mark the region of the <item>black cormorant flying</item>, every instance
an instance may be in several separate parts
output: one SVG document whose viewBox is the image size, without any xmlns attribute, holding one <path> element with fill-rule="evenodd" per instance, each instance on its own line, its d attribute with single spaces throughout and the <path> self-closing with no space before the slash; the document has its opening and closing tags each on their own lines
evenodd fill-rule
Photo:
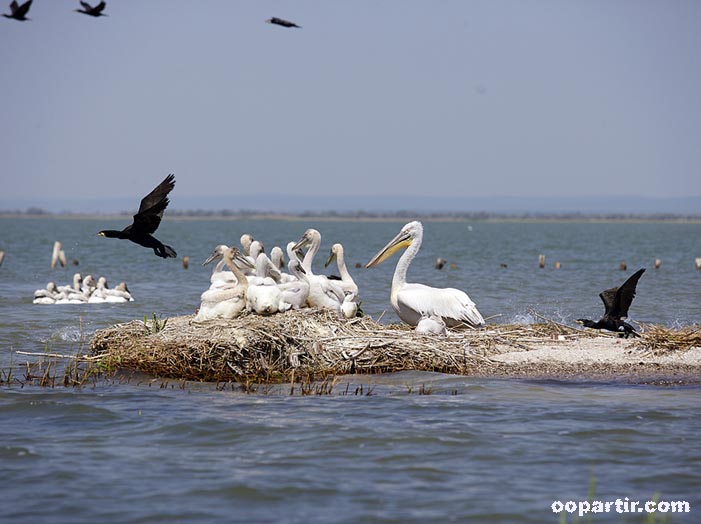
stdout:
<svg viewBox="0 0 701 524">
<path fill-rule="evenodd" d="M 265 21 L 268 23 L 279 25 L 288 28 L 294 27 L 297 28 L 301 28 L 301 26 L 287 20 L 275 17 L 273 17 Z"/>
<path fill-rule="evenodd" d="M 637 283 L 639 279 L 645 271 L 645 268 L 639 270 L 627 279 L 620 287 L 616 287 L 605 290 L 600 295 L 605 307 L 605 312 L 602 318 L 597 322 L 587 319 L 579 319 L 576 321 L 586 327 L 597 329 L 604 329 L 621 333 L 626 339 L 630 336 L 639 336 L 631 325 L 622 320 L 628 316 L 628 310 L 635 295 Z"/>
<path fill-rule="evenodd" d="M 26 16 L 31 6 L 33 0 L 29 0 L 20 6 L 15 0 L 13 0 L 10 5 L 11 14 L 3 14 L 2 16 L 20 21 L 24 21 L 29 20 Z"/>
<path fill-rule="evenodd" d="M 83 1 L 79 1 L 83 9 L 77 9 L 74 11 L 81 13 L 91 16 L 95 17 L 104 16 L 108 16 L 102 13 L 106 6 L 106 2 L 102 1 L 94 7 Z"/>
<path fill-rule="evenodd" d="M 168 194 L 175 186 L 175 179 L 173 174 L 169 174 L 156 188 L 141 200 L 139 211 L 133 216 L 133 223 L 121 231 L 115 230 L 101 230 L 98 235 L 110 238 L 127 239 L 142 246 L 153 249 L 156 255 L 163 258 L 176 257 L 176 252 L 169 246 L 163 244 L 152 235 L 157 229 L 161 221 L 164 212 L 169 203 Z"/>
</svg>

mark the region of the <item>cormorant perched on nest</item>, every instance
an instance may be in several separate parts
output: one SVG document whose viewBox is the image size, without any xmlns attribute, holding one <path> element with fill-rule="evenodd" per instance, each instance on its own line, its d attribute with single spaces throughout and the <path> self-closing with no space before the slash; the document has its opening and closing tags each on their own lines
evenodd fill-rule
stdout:
<svg viewBox="0 0 701 524">
<path fill-rule="evenodd" d="M 176 257 L 176 252 L 169 246 L 163 244 L 152 235 L 157 229 L 161 221 L 164 212 L 169 203 L 168 194 L 174 187 L 175 179 L 173 174 L 169 174 L 154 190 L 142 199 L 138 213 L 134 215 L 132 224 L 121 231 L 113 230 L 101 230 L 98 235 L 110 238 L 127 239 L 142 246 L 153 249 L 156 255 L 163 258 Z"/>
<path fill-rule="evenodd" d="M 638 336 L 638 334 L 631 325 L 622 320 L 628 316 L 628 310 L 635 295 L 637 283 L 639 279 L 645 271 L 645 268 L 639 270 L 627 279 L 620 287 L 616 287 L 605 290 L 599 295 L 604 303 L 605 311 L 604 316 L 597 322 L 587 319 L 579 319 L 576 321 L 586 327 L 597 329 L 604 329 L 621 333 L 626 339 L 630 336 Z"/>
<path fill-rule="evenodd" d="M 29 20 L 26 16 L 31 6 L 33 0 L 29 0 L 20 6 L 15 0 L 13 0 L 10 5 L 11 14 L 3 14 L 2 16 L 20 21 L 24 21 Z"/>
<path fill-rule="evenodd" d="M 106 2 L 102 1 L 94 7 L 83 1 L 79 1 L 83 9 L 77 9 L 74 11 L 81 13 L 91 16 L 95 17 L 104 16 L 108 16 L 102 13 L 106 6 Z"/>
<path fill-rule="evenodd" d="M 280 18 L 274 17 L 273 17 L 265 21 L 268 23 L 279 25 L 288 28 L 294 27 L 296 28 L 300 28 L 302 27 L 292 22 Z"/>
</svg>

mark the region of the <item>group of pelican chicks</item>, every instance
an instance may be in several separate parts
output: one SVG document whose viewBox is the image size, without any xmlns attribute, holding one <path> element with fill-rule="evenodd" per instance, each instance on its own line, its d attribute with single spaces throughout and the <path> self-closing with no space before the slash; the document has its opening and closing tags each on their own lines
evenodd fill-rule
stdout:
<svg viewBox="0 0 701 524">
<path fill-rule="evenodd" d="M 346 267 L 343 246 L 337 243 L 332 246 L 326 266 L 336 261 L 340 277 L 331 277 L 313 274 L 312 264 L 321 244 L 321 234 L 315 229 L 308 229 L 298 241 L 289 242 L 286 247 L 288 261 L 285 267 L 283 250 L 277 246 L 271 249 L 269 257 L 265 252 L 263 245 L 248 234 L 241 235 L 241 248 L 218 245 L 203 265 L 218 260 L 210 278 L 210 288 L 202 294 L 200 307 L 195 317 L 196 322 L 218 319 L 230 319 L 238 317 L 245 311 L 265 316 L 293 309 L 313 307 L 332 311 L 346 318 L 356 317 L 358 310 L 358 288 Z"/>
<path fill-rule="evenodd" d="M 109 288 L 105 277 L 100 277 L 96 282 L 92 275 L 88 275 L 83 279 L 79 272 L 73 276 L 73 285 L 58 286 L 53 282 L 49 282 L 46 287 L 35 291 L 33 303 L 45 305 L 56 304 L 110 303 L 122 303 L 134 301 L 125 282 L 121 282 L 114 288 Z"/>
</svg>

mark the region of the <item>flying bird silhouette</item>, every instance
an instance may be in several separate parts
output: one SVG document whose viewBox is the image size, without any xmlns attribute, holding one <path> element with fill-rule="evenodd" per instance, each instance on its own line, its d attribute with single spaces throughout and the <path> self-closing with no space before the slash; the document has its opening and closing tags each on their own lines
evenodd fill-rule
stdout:
<svg viewBox="0 0 701 524">
<path fill-rule="evenodd" d="M 614 287 L 603 291 L 600 295 L 605 307 L 605 312 L 602 318 L 597 322 L 587 319 L 579 319 L 576 321 L 586 327 L 597 329 L 604 329 L 622 334 L 626 339 L 631 335 L 635 337 L 639 335 L 631 325 L 622 320 L 628 316 L 628 310 L 635 296 L 637 283 L 639 279 L 645 271 L 645 268 L 639 270 L 631 276 L 619 287 Z"/>
<path fill-rule="evenodd" d="M 278 25 L 288 28 L 294 27 L 297 28 L 301 28 L 301 26 L 287 20 L 275 17 L 273 17 L 265 21 L 268 23 Z"/>
<path fill-rule="evenodd" d="M 169 202 L 168 195 L 175 185 L 175 178 L 173 174 L 169 174 L 157 187 L 141 200 L 139 211 L 133 217 L 133 223 L 122 230 L 101 230 L 98 235 L 109 238 L 126 239 L 145 247 L 153 249 L 156 255 L 163 258 L 176 257 L 177 255 L 173 248 L 162 243 L 151 235 L 157 230 Z"/>
<path fill-rule="evenodd" d="M 15 0 L 13 0 L 10 5 L 11 14 L 3 14 L 4 17 L 21 21 L 31 20 L 26 16 L 31 6 L 33 0 L 29 0 L 20 6 Z"/>
<path fill-rule="evenodd" d="M 77 9 L 74 11 L 81 13 L 91 16 L 95 17 L 104 16 L 108 16 L 102 13 L 106 6 L 106 2 L 102 1 L 94 7 L 83 1 L 79 1 L 83 9 Z"/>
</svg>

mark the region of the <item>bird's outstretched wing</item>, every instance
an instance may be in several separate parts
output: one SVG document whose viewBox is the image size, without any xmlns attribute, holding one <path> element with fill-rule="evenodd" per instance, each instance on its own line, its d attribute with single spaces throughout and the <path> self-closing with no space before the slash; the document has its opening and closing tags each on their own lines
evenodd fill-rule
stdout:
<svg viewBox="0 0 701 524">
<path fill-rule="evenodd" d="M 628 310 L 635 296 L 637 283 L 639 279 L 645 271 L 645 268 L 639 270 L 631 276 L 619 287 L 614 304 L 615 308 L 612 314 L 616 315 L 620 318 L 624 318 L 628 316 Z"/>
<path fill-rule="evenodd" d="M 32 0 L 29 0 L 20 6 L 14 1 L 10 6 L 13 14 L 21 18 L 25 17 L 29 10 L 32 2 Z"/>
<path fill-rule="evenodd" d="M 619 287 L 615 287 L 605 290 L 599 294 L 599 296 L 604 304 L 605 310 L 603 317 L 610 316 L 615 307 L 615 298 L 618 291 Z"/>
<path fill-rule="evenodd" d="M 80 3 L 83 8 L 87 11 L 89 11 L 93 9 L 91 5 L 81 0 Z"/>
<path fill-rule="evenodd" d="M 627 279 L 621 286 L 608 289 L 602 292 L 600 296 L 605 306 L 605 312 L 604 317 L 608 317 L 616 319 L 626 318 L 628 315 L 628 310 L 635 296 L 637 283 L 639 279 L 645 271 L 645 268 L 639 270 Z"/>
<path fill-rule="evenodd" d="M 94 7 L 93 12 L 97 15 L 98 15 L 104 10 L 106 6 L 106 2 L 102 1 L 99 4 Z"/>
<path fill-rule="evenodd" d="M 168 194 L 174 188 L 175 182 L 175 178 L 173 174 L 169 174 L 155 189 L 142 199 L 138 213 L 134 217 L 134 222 L 132 226 L 132 231 L 135 229 L 141 232 L 151 234 L 155 232 L 159 225 L 162 218 L 163 214 L 169 203 Z"/>
</svg>

